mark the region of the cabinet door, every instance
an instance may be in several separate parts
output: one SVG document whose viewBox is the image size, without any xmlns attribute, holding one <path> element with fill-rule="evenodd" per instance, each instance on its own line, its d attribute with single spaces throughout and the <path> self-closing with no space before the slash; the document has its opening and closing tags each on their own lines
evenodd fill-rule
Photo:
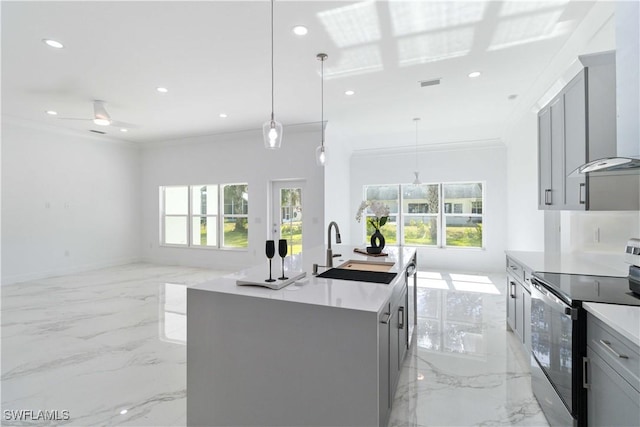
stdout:
<svg viewBox="0 0 640 427">
<path fill-rule="evenodd" d="M 589 385 L 587 407 L 588 417 L 587 422 L 589 426 L 637 426 L 640 419 L 640 392 L 632 387 L 601 358 L 589 347 L 587 347 L 587 354 L 589 361 L 588 379 Z"/>
<path fill-rule="evenodd" d="M 564 202 L 564 179 L 565 173 L 564 156 L 564 100 L 563 96 L 558 96 L 550 105 L 551 135 L 551 190 L 550 201 L 551 209 L 562 209 Z"/>
<path fill-rule="evenodd" d="M 399 330 L 398 343 L 398 370 L 400 373 L 408 348 L 408 327 L 409 329 L 408 320 L 408 295 L 406 287 L 401 298 L 401 304 L 398 310 L 398 326 Z"/>
<path fill-rule="evenodd" d="M 389 317 L 391 314 L 390 307 L 390 303 L 387 303 L 379 321 L 378 327 L 379 373 L 379 418 L 380 426 L 386 426 L 388 417 L 390 413 L 391 401 L 390 395 L 389 360 L 389 340 L 390 326 L 392 321 Z"/>
<path fill-rule="evenodd" d="M 522 285 L 518 282 L 516 282 L 516 289 L 514 301 L 515 309 L 515 333 L 519 338 L 521 343 L 523 341 L 524 326 L 523 305 L 523 295 L 524 289 Z"/>
<path fill-rule="evenodd" d="M 587 113 L 585 75 L 587 70 L 583 69 L 566 87 L 564 93 L 564 121 L 565 143 L 565 201 L 564 199 L 565 209 L 576 210 L 585 210 L 587 201 L 586 175 L 571 176 L 571 172 L 587 162 L 587 125 L 586 121 Z"/>
<path fill-rule="evenodd" d="M 399 305 L 392 303 L 391 309 L 392 315 L 389 338 L 389 366 L 390 400 L 393 401 L 397 384 L 399 377 L 399 346 L 400 330 L 398 327 L 398 317 L 397 317 Z"/>
<path fill-rule="evenodd" d="M 539 191 L 538 200 L 538 209 L 549 209 L 551 202 L 551 120 L 550 109 L 547 107 L 539 112 L 538 119 L 538 175 L 539 179 L 538 186 Z"/>
<path fill-rule="evenodd" d="M 517 282 L 511 276 L 507 275 L 507 324 L 510 329 L 515 332 L 516 330 L 516 304 Z"/>
</svg>

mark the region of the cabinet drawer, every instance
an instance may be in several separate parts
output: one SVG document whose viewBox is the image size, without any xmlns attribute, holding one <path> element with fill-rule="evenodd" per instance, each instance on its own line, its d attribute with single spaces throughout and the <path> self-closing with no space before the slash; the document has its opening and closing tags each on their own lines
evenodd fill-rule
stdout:
<svg viewBox="0 0 640 427">
<path fill-rule="evenodd" d="M 587 324 L 587 345 L 625 379 L 633 387 L 637 390 L 640 390 L 640 350 L 634 345 L 598 319 L 589 314 Z"/>
<path fill-rule="evenodd" d="M 524 271 L 522 266 L 510 258 L 507 257 L 507 272 L 509 273 L 521 283 L 524 279 Z"/>
</svg>

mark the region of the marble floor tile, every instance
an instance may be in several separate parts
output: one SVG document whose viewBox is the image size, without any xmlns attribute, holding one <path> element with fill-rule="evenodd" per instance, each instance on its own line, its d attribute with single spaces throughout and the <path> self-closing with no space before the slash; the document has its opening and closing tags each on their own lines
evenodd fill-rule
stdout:
<svg viewBox="0 0 640 427">
<path fill-rule="evenodd" d="M 184 426 L 186 422 L 186 287 L 218 277 L 225 272 L 193 268 L 134 264 L 101 270 L 10 285 L 2 288 L 2 425 L 63 425 L 86 426 L 109 425 L 151 426 Z M 58 411 L 63 419 L 62 411 L 68 411 L 68 420 L 32 422 L 24 417 L 38 418 L 38 410 Z M 17 420 L 8 419 L 6 411 L 34 411 Z"/>
<path fill-rule="evenodd" d="M 531 391 L 528 359 L 514 334 L 506 331 L 506 300 L 505 296 L 506 280 L 504 275 L 481 275 L 428 272 L 418 272 L 418 322 L 415 338 L 403 367 L 395 397 L 389 426 L 549 426 Z"/>
<path fill-rule="evenodd" d="M 224 272 L 196 268 L 133 264 L 83 273 L 38 280 L 2 287 L 1 340 L 2 372 L 1 377 L 2 425 L 59 425 L 82 426 L 111 425 L 134 426 L 186 426 L 186 287 L 221 276 Z M 389 426 L 456 426 L 489 425 L 547 426 L 545 419 L 531 392 L 528 363 L 514 335 L 505 330 L 505 277 L 433 272 L 420 272 L 418 291 L 418 323 L 415 341 L 403 366 Z M 58 421 L 28 421 L 26 416 L 37 417 L 39 411 L 58 411 Z M 33 411 L 19 420 L 7 418 L 7 411 Z"/>
</svg>

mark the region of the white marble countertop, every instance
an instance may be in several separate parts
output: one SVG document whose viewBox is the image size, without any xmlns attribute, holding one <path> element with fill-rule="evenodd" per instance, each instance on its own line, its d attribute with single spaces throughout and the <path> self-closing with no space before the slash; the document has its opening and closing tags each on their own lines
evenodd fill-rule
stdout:
<svg viewBox="0 0 640 427">
<path fill-rule="evenodd" d="M 306 271 L 306 277 L 281 289 L 277 290 L 256 286 L 238 286 L 236 280 L 243 280 L 249 277 L 268 277 L 268 262 L 236 272 L 208 282 L 204 282 L 188 289 L 192 289 L 272 299 L 366 311 L 378 312 L 391 295 L 393 288 L 404 281 L 404 276 L 400 273 L 389 285 L 366 282 L 319 278 L 311 274 L 314 262 L 321 265 L 325 263 L 326 247 L 317 247 L 299 255 L 286 257 L 285 271 Z M 415 254 L 415 248 L 390 246 L 385 248 L 386 257 L 371 257 L 353 252 L 356 246 L 340 245 L 332 245 L 333 253 L 342 255 L 333 259 L 333 265 L 337 266 L 349 260 L 360 260 L 394 262 L 391 272 L 402 272 Z M 273 258 L 273 278 L 278 277 L 281 273 L 280 257 Z M 325 271 L 321 267 L 318 272 Z"/>
<path fill-rule="evenodd" d="M 628 339 L 637 346 L 640 346 L 640 307 L 636 306 L 627 306 L 611 304 L 595 303 L 583 303 L 583 308 Z"/>
<path fill-rule="evenodd" d="M 536 272 L 593 275 L 620 277 L 628 277 L 629 264 L 625 260 L 625 254 L 621 252 L 620 254 L 614 253 L 595 253 L 553 254 L 542 252 L 518 251 L 506 251 L 506 255 Z"/>
</svg>

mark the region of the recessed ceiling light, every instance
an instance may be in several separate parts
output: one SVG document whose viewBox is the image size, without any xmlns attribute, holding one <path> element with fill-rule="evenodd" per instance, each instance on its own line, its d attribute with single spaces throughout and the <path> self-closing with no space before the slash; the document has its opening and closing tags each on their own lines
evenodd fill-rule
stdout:
<svg viewBox="0 0 640 427">
<path fill-rule="evenodd" d="M 56 111 L 51 110 L 48 110 L 47 109 L 46 114 L 54 116 L 58 114 Z"/>
<path fill-rule="evenodd" d="M 167 93 L 168 91 L 168 89 L 164 87 L 157 87 L 156 90 L 161 93 Z"/>
<path fill-rule="evenodd" d="M 512 94 L 508 96 L 508 99 L 511 100 L 515 100 L 518 96 L 517 94 Z"/>
<path fill-rule="evenodd" d="M 481 74 L 481 72 L 477 71 L 475 71 L 470 73 L 469 72 L 468 77 L 473 78 L 479 77 Z"/>
<path fill-rule="evenodd" d="M 350 96 L 355 94 L 355 91 L 351 90 L 346 90 L 345 93 L 345 95 Z"/>
<path fill-rule="evenodd" d="M 124 128 L 121 128 L 120 131 L 123 132 L 128 132 L 128 129 Z"/>
<path fill-rule="evenodd" d="M 297 35 L 302 36 L 307 34 L 308 32 L 308 31 L 307 27 L 300 25 L 296 25 L 298 26 L 293 27 L 292 32 Z"/>
<path fill-rule="evenodd" d="M 63 44 L 55 40 L 49 39 L 44 39 L 41 41 L 52 48 L 61 49 L 65 46 Z"/>
<path fill-rule="evenodd" d="M 226 118 L 229 116 L 225 113 L 220 113 L 219 116 L 221 118 Z"/>
</svg>

